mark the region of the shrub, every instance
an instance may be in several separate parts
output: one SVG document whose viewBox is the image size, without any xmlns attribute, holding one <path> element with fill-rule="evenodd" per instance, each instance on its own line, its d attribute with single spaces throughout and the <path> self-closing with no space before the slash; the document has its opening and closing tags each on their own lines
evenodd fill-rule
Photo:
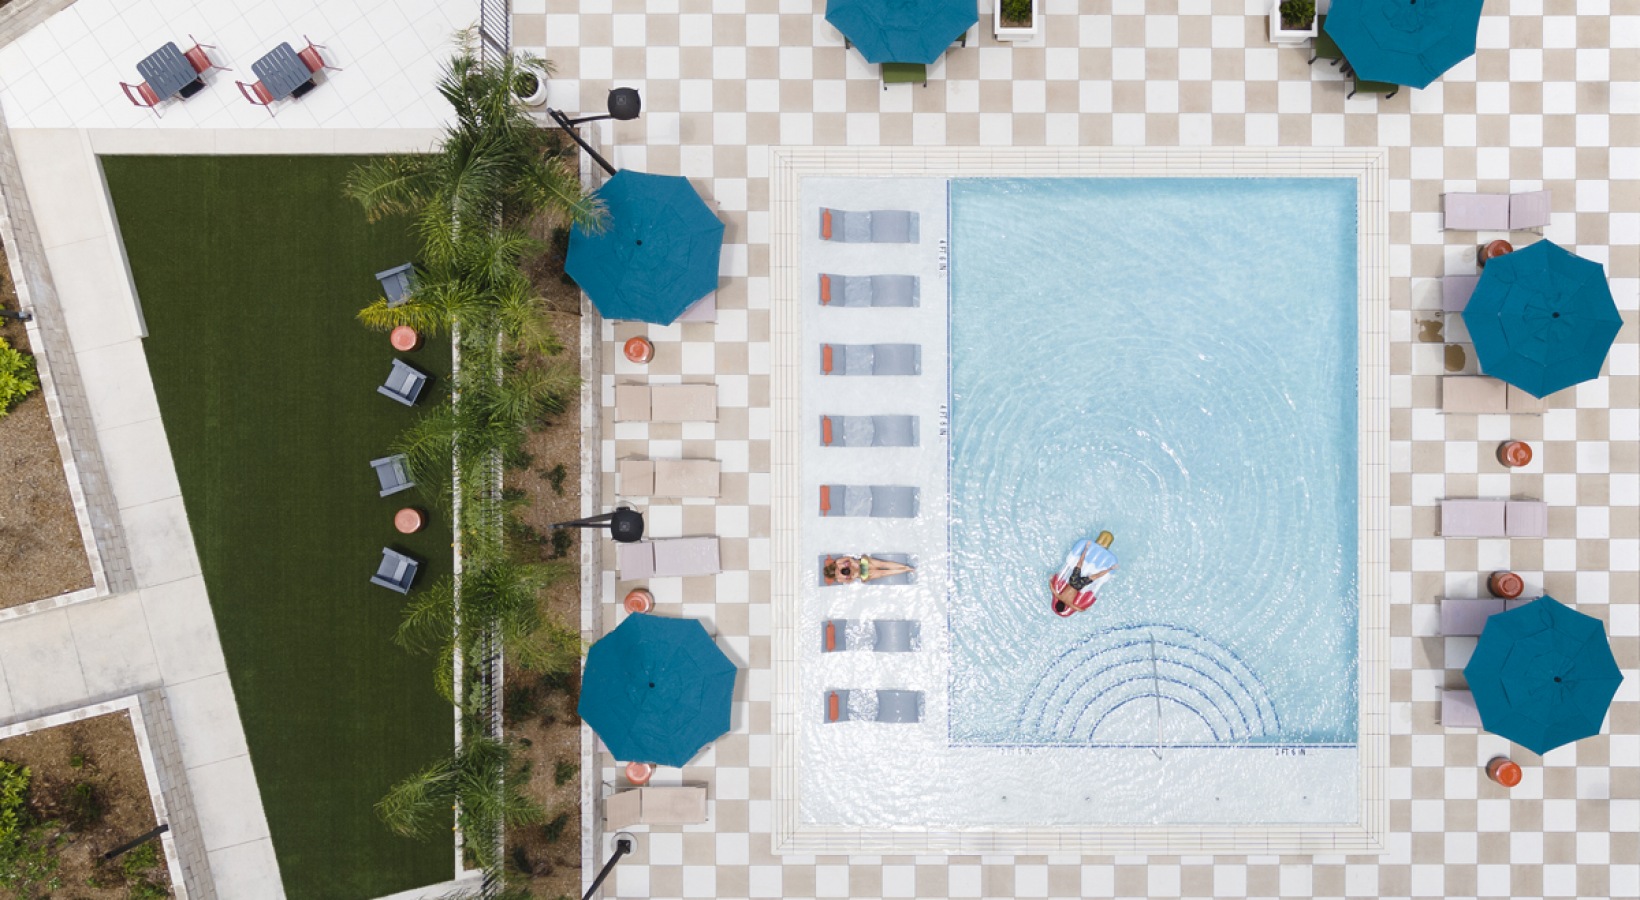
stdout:
<svg viewBox="0 0 1640 900">
<path fill-rule="evenodd" d="M 552 532 L 551 543 L 552 548 L 551 553 L 551 559 L 561 559 L 567 556 L 574 545 L 575 535 L 569 531 L 560 529 Z"/>
<path fill-rule="evenodd" d="M 32 774 L 29 768 L 0 760 L 0 847 L 15 840 L 28 819 L 26 800 Z"/>
<path fill-rule="evenodd" d="M 1295 29 L 1308 28 L 1315 18 L 1316 12 L 1314 0 L 1282 0 L 1280 10 L 1284 27 Z"/>
<path fill-rule="evenodd" d="M 1004 25 L 1019 27 L 1031 26 L 1032 22 L 1031 0 L 1001 0 L 1001 15 Z"/>
<path fill-rule="evenodd" d="M 32 357 L 11 347 L 4 338 L 0 338 L 0 417 L 4 417 L 17 403 L 40 387 Z"/>
<path fill-rule="evenodd" d="M 567 760 L 560 760 L 555 763 L 554 774 L 554 781 L 556 786 L 563 786 L 578 775 L 579 768 L 578 763 Z"/>
<path fill-rule="evenodd" d="M 96 787 L 89 782 L 78 782 L 65 789 L 62 795 L 63 813 L 71 827 L 76 830 L 82 830 L 90 827 L 101 821 L 104 815 L 101 796 Z"/>
<path fill-rule="evenodd" d="M 565 495 L 565 483 L 567 476 L 567 469 L 563 463 L 558 463 L 552 469 L 548 471 L 546 477 L 555 495 L 561 497 Z"/>
<path fill-rule="evenodd" d="M 62 839 L 53 832 L 54 823 L 35 823 L 26 804 L 32 775 L 29 768 L 0 760 L 0 893 L 26 897 L 35 896 L 40 885 L 53 891 L 61 885 L 57 876 L 58 860 L 54 851 Z"/>
<path fill-rule="evenodd" d="M 121 860 L 121 869 L 128 878 L 136 879 L 159 864 L 159 853 L 155 843 L 151 841 L 139 846 L 126 853 Z"/>
</svg>

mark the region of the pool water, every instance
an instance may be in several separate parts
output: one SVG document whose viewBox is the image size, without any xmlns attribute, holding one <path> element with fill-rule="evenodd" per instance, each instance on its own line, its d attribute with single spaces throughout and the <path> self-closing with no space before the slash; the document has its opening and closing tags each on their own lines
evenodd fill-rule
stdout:
<svg viewBox="0 0 1640 900">
<path fill-rule="evenodd" d="M 955 746 L 1251 747 L 1354 744 L 1357 731 L 1357 423 L 1356 184 L 1354 179 L 962 179 L 950 181 L 949 740 Z M 1110 530 L 1119 564 L 1090 610 L 1062 619 L 1050 611 L 1047 581 L 1076 539 Z"/>
</svg>

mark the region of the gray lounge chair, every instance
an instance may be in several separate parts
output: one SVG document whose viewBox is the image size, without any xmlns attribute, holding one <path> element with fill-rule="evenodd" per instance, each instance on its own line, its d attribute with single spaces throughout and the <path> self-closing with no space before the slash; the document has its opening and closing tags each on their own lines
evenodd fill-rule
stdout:
<svg viewBox="0 0 1640 900">
<path fill-rule="evenodd" d="M 821 273 L 819 277 L 819 295 L 821 306 L 846 307 L 912 308 L 920 304 L 920 281 L 918 276 L 899 274 L 856 276 Z"/>
<path fill-rule="evenodd" d="M 1440 633 L 1444 636 L 1478 636 L 1482 633 L 1487 619 L 1496 614 L 1517 608 L 1536 599 L 1523 597 L 1514 599 L 1494 598 L 1456 598 L 1444 597 L 1440 605 Z"/>
<path fill-rule="evenodd" d="M 1535 191 L 1509 194 L 1499 193 L 1451 192 L 1443 195 L 1443 230 L 1478 231 L 1503 231 L 1540 229 L 1548 225 L 1551 216 L 1549 191 Z"/>
<path fill-rule="evenodd" d="M 1448 313 L 1459 313 L 1463 312 L 1478 283 L 1478 276 L 1466 275 L 1448 275 L 1442 277 L 1442 311 Z"/>
<path fill-rule="evenodd" d="M 873 577 L 866 584 L 876 586 L 907 585 L 915 583 L 917 579 L 917 573 L 913 567 L 912 571 L 898 575 Z M 908 554 L 898 553 L 867 553 L 874 559 L 898 563 L 909 566 L 915 566 L 915 558 Z M 845 555 L 840 552 L 820 555 L 817 573 L 820 586 L 836 586 L 834 582 L 827 582 L 824 569 L 827 562 Z"/>
<path fill-rule="evenodd" d="M 822 344 L 821 370 L 823 374 L 851 376 L 914 376 L 920 374 L 920 344 Z"/>
<path fill-rule="evenodd" d="M 881 689 L 876 691 L 858 690 L 827 690 L 823 699 L 822 721 L 833 723 L 857 719 L 887 723 L 916 723 L 921 721 L 923 709 L 923 692 L 911 690 Z"/>
<path fill-rule="evenodd" d="M 919 218 L 917 212 L 898 210 L 849 211 L 821 207 L 821 239 L 830 241 L 848 243 L 917 243 L 919 239 Z"/>
<path fill-rule="evenodd" d="M 821 418 L 821 440 L 823 446 L 846 447 L 914 447 L 919 445 L 918 417 L 909 415 L 848 416 L 822 416 Z"/>
<path fill-rule="evenodd" d="M 1471 691 L 1467 690 L 1442 690 L 1441 723 L 1445 728 L 1482 728 L 1482 722 Z"/>
<path fill-rule="evenodd" d="M 821 624 L 822 652 L 838 652 L 864 650 L 895 653 L 920 650 L 920 622 L 914 620 L 882 619 L 867 621 L 843 619 L 828 619 Z"/>
<path fill-rule="evenodd" d="M 428 380 L 427 374 L 395 357 L 384 385 L 378 387 L 377 392 L 407 406 L 415 406 Z"/>
<path fill-rule="evenodd" d="M 415 487 L 409 475 L 405 464 L 407 457 L 403 454 L 395 454 L 390 456 L 373 460 L 369 463 L 377 474 L 381 489 L 379 496 L 385 497 Z"/>
<path fill-rule="evenodd" d="M 375 575 L 370 578 L 371 583 L 390 589 L 402 594 L 407 594 L 419 570 L 419 562 L 411 557 L 385 546 L 382 551 L 382 561 Z"/>
<path fill-rule="evenodd" d="M 414 285 L 414 267 L 411 262 L 375 274 L 380 283 L 389 308 L 400 306 L 407 302 Z"/>
<path fill-rule="evenodd" d="M 876 485 L 870 486 L 820 485 L 820 516 L 829 517 L 916 518 L 919 506 L 919 489 L 911 486 Z"/>
</svg>

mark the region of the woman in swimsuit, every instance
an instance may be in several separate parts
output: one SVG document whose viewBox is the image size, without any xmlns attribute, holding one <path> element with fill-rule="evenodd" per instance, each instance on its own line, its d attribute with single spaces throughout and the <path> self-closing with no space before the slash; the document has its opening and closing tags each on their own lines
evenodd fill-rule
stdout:
<svg viewBox="0 0 1640 900">
<path fill-rule="evenodd" d="M 1083 576 L 1081 566 L 1087 555 L 1088 549 L 1084 549 L 1081 557 L 1073 568 L 1064 587 L 1055 593 L 1056 604 L 1062 604 L 1067 608 L 1072 606 L 1080 593 L 1085 587 L 1114 570 L 1117 566 L 1112 566 L 1088 576 Z"/>
<path fill-rule="evenodd" d="M 879 577 L 886 577 L 913 572 L 913 567 L 896 562 L 875 559 L 863 554 L 858 557 L 843 556 L 826 563 L 823 570 L 825 578 L 838 584 L 847 584 L 855 581 L 866 582 Z"/>
</svg>

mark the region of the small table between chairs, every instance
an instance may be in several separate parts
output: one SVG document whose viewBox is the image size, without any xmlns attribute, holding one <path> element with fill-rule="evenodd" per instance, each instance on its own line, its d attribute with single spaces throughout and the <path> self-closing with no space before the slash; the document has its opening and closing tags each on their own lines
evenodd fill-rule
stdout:
<svg viewBox="0 0 1640 900">
<path fill-rule="evenodd" d="M 189 61 L 174 42 L 168 42 L 158 50 L 146 57 L 137 64 L 137 70 L 149 87 L 162 100 L 180 93 L 186 98 L 204 87 L 204 83 Z"/>
<path fill-rule="evenodd" d="M 279 45 L 252 64 L 252 69 L 273 100 L 280 100 L 294 95 L 299 96 L 312 86 L 312 73 L 288 42 Z"/>
</svg>

